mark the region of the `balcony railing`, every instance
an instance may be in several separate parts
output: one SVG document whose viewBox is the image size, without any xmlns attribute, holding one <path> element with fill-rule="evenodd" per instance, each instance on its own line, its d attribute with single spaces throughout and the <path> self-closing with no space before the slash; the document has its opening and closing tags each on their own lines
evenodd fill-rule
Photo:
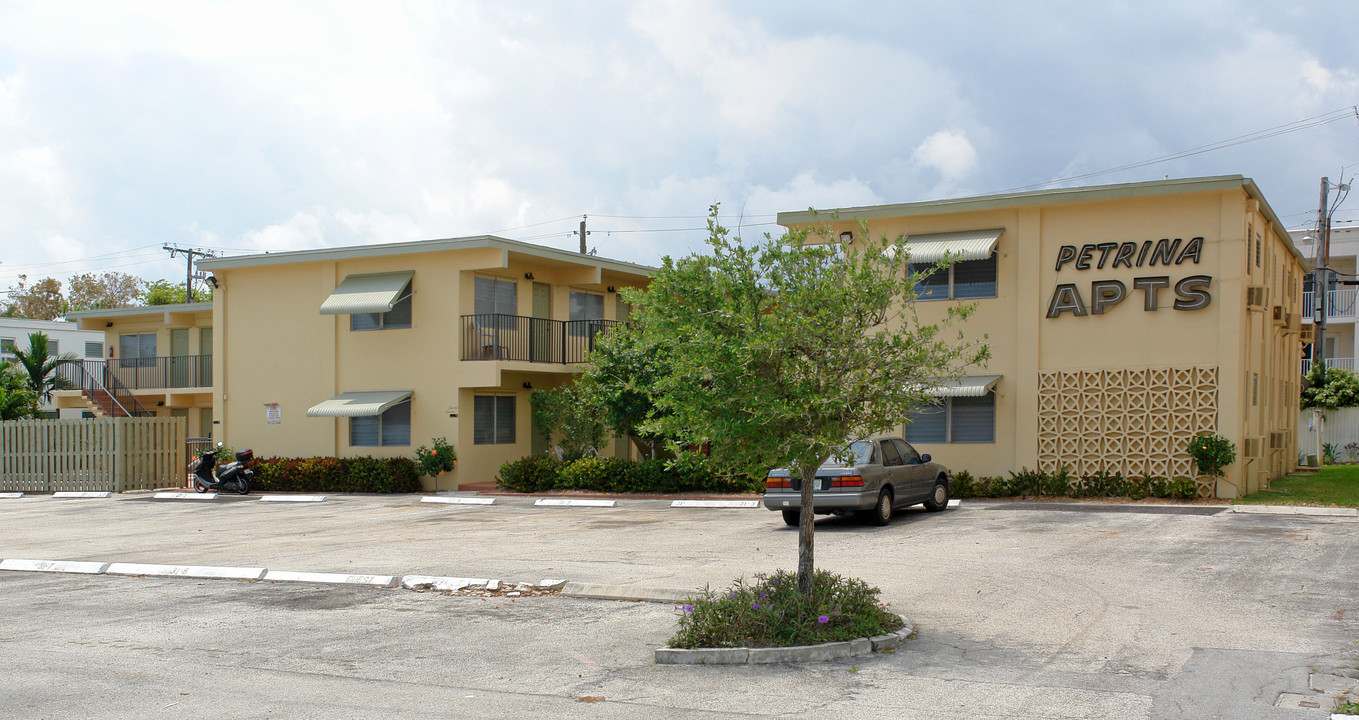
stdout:
<svg viewBox="0 0 1359 720">
<path fill-rule="evenodd" d="M 82 366 L 85 373 L 100 378 L 113 377 L 121 386 L 130 390 L 192 388 L 210 388 L 212 384 L 212 355 L 193 355 L 138 358 L 123 358 L 107 360 L 80 360 L 72 364 Z"/>
<path fill-rule="evenodd" d="M 1359 289 L 1353 288 L 1342 288 L 1327 291 L 1327 313 L 1328 319 L 1354 319 L 1356 315 L 1356 301 L 1359 294 Z M 1306 317 L 1310 317 L 1315 309 L 1315 291 L 1305 291 L 1303 295 L 1303 312 Z"/>
<path fill-rule="evenodd" d="M 619 322 L 599 319 L 567 321 L 501 314 L 462 315 L 462 360 L 496 360 L 562 364 L 583 362 L 587 353 L 593 348 L 597 336 L 612 330 Z"/>
<path fill-rule="evenodd" d="M 1355 371 L 1355 358 L 1351 357 L 1332 357 L 1324 360 L 1328 367 Z M 1301 362 L 1301 371 L 1304 376 L 1310 371 L 1312 359 L 1303 359 Z"/>
</svg>

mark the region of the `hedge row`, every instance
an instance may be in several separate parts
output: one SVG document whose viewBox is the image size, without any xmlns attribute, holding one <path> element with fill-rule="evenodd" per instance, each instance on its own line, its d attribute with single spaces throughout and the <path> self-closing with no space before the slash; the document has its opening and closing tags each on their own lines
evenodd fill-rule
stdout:
<svg viewBox="0 0 1359 720">
<path fill-rule="evenodd" d="M 951 493 L 954 498 L 989 498 L 1031 496 L 1060 496 L 1078 498 L 1105 497 L 1127 497 L 1137 501 L 1147 497 L 1193 499 L 1197 494 L 1197 482 L 1191 478 L 1169 478 L 1125 477 L 1116 473 L 1103 472 L 1084 476 L 1073 476 L 1064 468 L 1053 474 L 1025 468 L 1018 472 L 1011 472 L 1008 477 L 974 477 L 965 470 L 952 475 Z"/>
<path fill-rule="evenodd" d="M 764 480 L 743 475 L 721 475 L 710 467 L 678 464 L 662 460 L 644 460 L 636 461 L 614 458 L 585 458 L 565 463 L 546 456 L 530 456 L 520 460 L 507 462 L 500 469 L 497 480 L 502 489 L 518 492 L 532 493 L 553 490 L 585 490 L 616 493 L 668 493 L 683 492 L 750 493 L 763 491 Z"/>
<path fill-rule="evenodd" d="M 254 489 L 262 491 L 339 492 L 352 493 L 418 493 L 421 489 L 414 461 L 408 458 L 384 458 L 358 457 L 352 458 L 314 457 L 310 458 L 266 458 L 254 460 L 252 467 L 255 472 Z"/>
</svg>

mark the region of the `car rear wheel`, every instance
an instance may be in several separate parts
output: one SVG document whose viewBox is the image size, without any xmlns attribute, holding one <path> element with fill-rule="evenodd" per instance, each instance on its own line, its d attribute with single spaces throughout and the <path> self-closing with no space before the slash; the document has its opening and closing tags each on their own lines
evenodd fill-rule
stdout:
<svg viewBox="0 0 1359 720">
<path fill-rule="evenodd" d="M 800 521 L 800 510 L 782 510 L 782 516 L 786 525 L 795 527 L 799 525 Z"/>
<path fill-rule="evenodd" d="M 880 494 L 876 505 L 869 519 L 877 526 L 885 526 L 889 524 L 893 516 L 893 496 L 890 489 L 884 489 Z"/>
<path fill-rule="evenodd" d="M 949 493 L 947 484 L 943 481 L 939 481 L 935 484 L 931 498 L 925 501 L 924 505 L 927 510 L 933 512 L 938 512 L 946 509 L 949 501 Z"/>
</svg>

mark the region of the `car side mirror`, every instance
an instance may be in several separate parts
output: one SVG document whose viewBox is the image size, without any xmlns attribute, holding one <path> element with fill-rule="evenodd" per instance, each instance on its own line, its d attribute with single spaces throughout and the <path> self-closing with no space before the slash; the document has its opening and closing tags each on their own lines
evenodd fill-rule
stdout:
<svg viewBox="0 0 1359 720">
<path fill-rule="evenodd" d="M 931 462 L 931 456 L 928 454 L 923 454 L 919 457 L 922 464 Z"/>
</svg>

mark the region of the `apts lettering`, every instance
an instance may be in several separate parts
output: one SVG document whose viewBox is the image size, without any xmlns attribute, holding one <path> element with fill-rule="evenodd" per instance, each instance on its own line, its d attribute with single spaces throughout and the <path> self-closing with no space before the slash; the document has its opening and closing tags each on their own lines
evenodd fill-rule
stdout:
<svg viewBox="0 0 1359 720">
<path fill-rule="evenodd" d="M 1055 270 L 1060 272 L 1064 269 L 1084 270 L 1122 267 L 1135 268 L 1176 265 L 1189 261 L 1199 264 L 1204 243 L 1204 237 L 1193 237 L 1186 243 L 1180 238 L 1156 241 L 1086 244 L 1077 249 L 1076 245 L 1063 245 L 1059 250 Z M 1089 306 L 1074 282 L 1058 284 L 1051 298 L 1046 318 L 1057 318 L 1068 311 L 1076 316 L 1101 315 L 1127 298 L 1129 293 L 1128 285 L 1118 280 L 1099 280 L 1091 283 Z M 1208 291 L 1212 277 L 1205 275 L 1191 275 L 1175 282 L 1173 308 L 1184 311 L 1199 310 L 1209 306 L 1212 298 Z M 1143 311 L 1155 311 L 1161 308 L 1160 291 L 1171 288 L 1171 278 L 1167 274 L 1133 278 L 1132 291 L 1143 293 Z"/>
</svg>

